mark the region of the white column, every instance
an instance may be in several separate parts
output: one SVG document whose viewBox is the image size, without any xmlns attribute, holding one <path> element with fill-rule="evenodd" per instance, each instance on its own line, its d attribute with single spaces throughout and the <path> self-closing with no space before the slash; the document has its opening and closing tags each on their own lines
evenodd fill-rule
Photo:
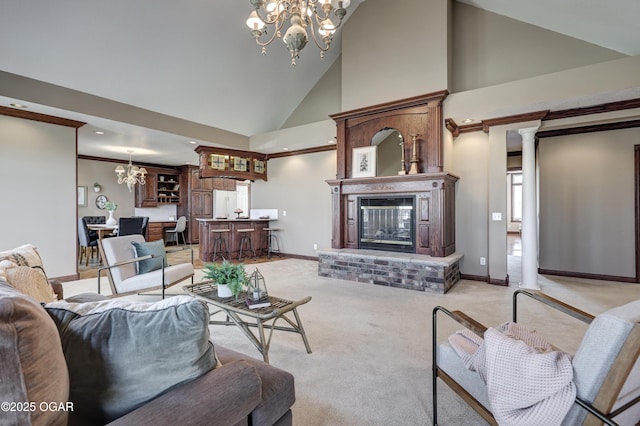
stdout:
<svg viewBox="0 0 640 426">
<path fill-rule="evenodd" d="M 537 211 L 536 200 L 535 135 L 538 127 L 520 129 L 519 133 L 522 137 L 522 148 L 523 199 L 522 220 L 522 281 L 519 287 L 528 289 L 539 290 L 538 277 Z"/>
</svg>

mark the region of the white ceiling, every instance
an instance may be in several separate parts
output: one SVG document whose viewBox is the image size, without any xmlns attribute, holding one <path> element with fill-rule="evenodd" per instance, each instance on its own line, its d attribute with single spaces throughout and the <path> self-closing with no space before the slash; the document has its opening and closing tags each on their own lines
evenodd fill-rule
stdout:
<svg viewBox="0 0 640 426">
<path fill-rule="evenodd" d="M 319 60 L 319 50 L 311 43 L 303 51 L 296 67 L 292 69 L 286 48 L 277 40 L 267 48 L 267 56 L 262 56 L 244 23 L 252 7 L 248 0 L 151 0 L 95 2 L 72 0 L 14 0 L 3 2 L 0 17 L 0 72 L 11 73 L 103 98 L 107 102 L 115 101 L 203 126 L 249 136 L 279 128 L 340 54 L 340 35 L 323 61 Z M 610 0 L 606 2 L 591 0 L 511 0 L 461 0 L 465 3 L 594 43 L 630 55 L 640 55 L 640 0 Z M 174 131 L 152 129 L 143 125 L 137 126 L 103 116 L 82 114 L 87 110 L 67 108 L 40 100 L 37 93 L 20 98 L 6 96 L 10 88 L 0 87 L 0 106 L 21 100 L 30 110 L 87 122 L 79 131 L 79 154 L 128 160 L 127 149 L 134 149 L 134 161 L 173 165 L 198 162 L 192 141 L 206 145 L 226 144 L 228 140 L 199 139 L 189 134 L 188 125 Z M 352 0 L 349 15 L 363 0 Z M 96 135 L 95 130 L 104 130 L 106 135 Z"/>
</svg>

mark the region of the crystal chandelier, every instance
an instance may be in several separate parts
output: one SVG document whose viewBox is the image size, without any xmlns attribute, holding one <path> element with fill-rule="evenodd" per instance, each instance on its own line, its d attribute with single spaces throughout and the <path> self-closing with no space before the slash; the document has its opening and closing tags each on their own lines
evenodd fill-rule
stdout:
<svg viewBox="0 0 640 426">
<path fill-rule="evenodd" d="M 118 184 L 126 183 L 130 193 L 136 183 L 143 185 L 145 184 L 145 175 L 147 174 L 147 170 L 143 167 L 140 168 L 137 166 L 132 165 L 131 154 L 134 152 L 131 150 L 126 151 L 129 153 L 130 159 L 126 169 L 121 165 L 116 167 L 115 172 L 118 177 Z"/>
<path fill-rule="evenodd" d="M 305 46 L 308 40 L 307 27 L 309 27 L 313 40 L 320 50 L 321 59 L 329 48 L 336 30 L 340 27 L 347 12 L 346 8 L 350 5 L 351 0 L 249 0 L 255 9 L 250 15 L 246 22 L 257 44 L 262 47 L 262 54 L 266 55 L 266 47 L 277 38 L 282 38 L 291 55 L 291 64 L 295 66 L 300 52 Z M 262 42 L 262 36 L 267 34 L 266 29 L 267 25 L 273 26 L 273 32 L 267 40 Z M 281 30 L 287 20 L 291 23 L 283 38 Z M 331 21 L 332 10 L 334 15 L 337 22 Z M 317 35 L 314 27 L 317 27 Z"/>
</svg>

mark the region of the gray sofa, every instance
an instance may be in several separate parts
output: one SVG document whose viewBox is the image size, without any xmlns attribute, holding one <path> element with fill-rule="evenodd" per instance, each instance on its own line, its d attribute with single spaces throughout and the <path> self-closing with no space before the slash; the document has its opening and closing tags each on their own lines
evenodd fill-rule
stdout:
<svg viewBox="0 0 640 426">
<path fill-rule="evenodd" d="M 187 296 L 179 296 L 148 304 L 137 304 L 120 300 L 103 300 L 99 295 L 81 296 L 43 305 L 20 293 L 5 282 L 0 282 L 0 368 L 0 401 L 9 402 L 0 413 L 2 424 L 38 425 L 95 424 L 132 425 L 288 425 L 292 424 L 291 407 L 295 401 L 294 379 L 291 374 L 260 361 L 216 345 L 215 350 L 209 338 L 207 305 Z"/>
</svg>

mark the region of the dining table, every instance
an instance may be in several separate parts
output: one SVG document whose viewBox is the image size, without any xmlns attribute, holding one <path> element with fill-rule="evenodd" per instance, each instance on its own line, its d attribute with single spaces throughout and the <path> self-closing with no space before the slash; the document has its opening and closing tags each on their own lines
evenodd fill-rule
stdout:
<svg viewBox="0 0 640 426">
<path fill-rule="evenodd" d="M 117 233 L 118 225 L 95 224 L 87 224 L 87 228 L 90 230 L 95 231 L 98 235 L 99 239 L 101 239 L 106 235 L 111 234 L 115 232 Z"/>
</svg>

